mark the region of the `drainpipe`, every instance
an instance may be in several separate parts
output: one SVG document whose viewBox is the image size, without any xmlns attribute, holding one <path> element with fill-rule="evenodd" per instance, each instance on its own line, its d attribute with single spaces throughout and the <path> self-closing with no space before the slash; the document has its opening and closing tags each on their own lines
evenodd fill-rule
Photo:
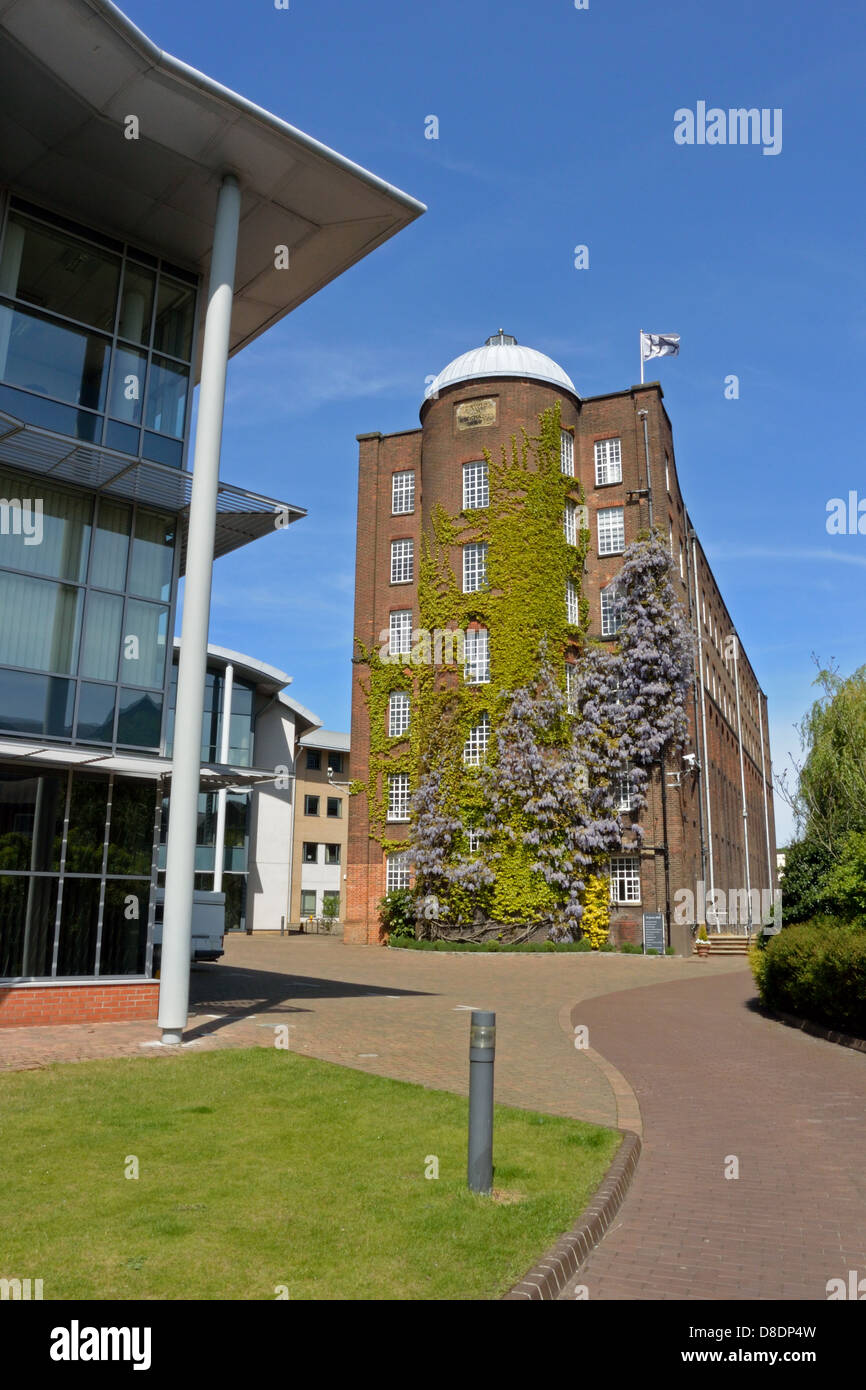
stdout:
<svg viewBox="0 0 866 1390">
<path fill-rule="evenodd" d="M 701 640 L 700 625 L 699 598 L 696 573 L 687 542 L 686 549 L 689 597 L 694 621 L 696 646 L 693 661 L 693 709 L 696 747 L 698 752 L 697 780 L 701 866 L 701 882 L 706 885 L 707 863 L 707 847 L 706 842 L 703 797 L 703 782 L 706 751 L 702 746 L 699 713 L 698 654 Z M 690 535 L 695 535 L 690 527 Z"/>
<path fill-rule="evenodd" d="M 637 412 L 643 423 L 643 427 L 648 504 L 649 528 L 651 535 L 654 528 L 654 520 L 652 490 L 647 418 L 649 414 L 645 408 Z"/>
<path fill-rule="evenodd" d="M 735 636 L 734 649 L 734 665 L 739 756 L 744 843 L 746 889 L 748 902 L 748 932 L 751 937 L 752 925 L 751 882 L 750 874 L 748 817 L 745 783 L 741 719 L 740 695 L 738 673 L 738 661 L 739 641 Z"/>
<path fill-rule="evenodd" d="M 764 734 L 761 693 L 759 689 L 758 694 L 758 703 L 761 749 L 761 768 L 763 788 L 763 801 L 768 874 L 768 886 L 772 894 L 774 887 L 774 876 L 771 852 L 769 825 L 767 786 L 764 741 Z"/>
<path fill-rule="evenodd" d="M 210 602 L 223 419 L 241 199 L 240 185 L 232 175 L 223 177 L 215 217 L 203 350 L 191 502 L 189 512 L 185 594 L 179 662 L 169 826 L 168 830 L 159 1019 L 163 1044 L 180 1044 L 188 1016 L 195 853 L 201 766 L 201 725 L 205 685 Z"/>
<path fill-rule="evenodd" d="M 706 713 L 703 655 L 703 638 L 701 633 L 700 600 L 697 578 L 696 533 L 691 531 L 692 549 L 692 560 L 695 577 L 696 603 L 696 622 L 698 637 L 697 647 L 699 666 L 699 682 L 703 749 L 706 764 L 704 784 L 706 801 L 708 865 L 709 869 L 709 888 L 712 895 L 715 891 L 713 842 L 712 844 L 712 823 Z"/>
</svg>

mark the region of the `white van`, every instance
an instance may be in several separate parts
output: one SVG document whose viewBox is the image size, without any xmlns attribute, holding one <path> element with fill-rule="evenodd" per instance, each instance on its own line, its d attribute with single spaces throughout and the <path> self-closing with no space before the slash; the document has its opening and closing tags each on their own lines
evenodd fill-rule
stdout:
<svg viewBox="0 0 866 1390">
<path fill-rule="evenodd" d="M 192 962 L 219 960 L 224 952 L 225 894 L 195 889 L 193 901 L 192 929 L 190 958 Z M 153 971 L 157 973 L 160 965 L 163 923 L 164 888 L 157 888 L 155 900 Z"/>
</svg>

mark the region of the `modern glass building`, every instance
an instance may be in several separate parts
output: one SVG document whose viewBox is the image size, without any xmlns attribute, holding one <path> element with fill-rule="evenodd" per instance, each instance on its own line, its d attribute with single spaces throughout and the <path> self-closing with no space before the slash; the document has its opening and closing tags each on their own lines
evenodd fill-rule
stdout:
<svg viewBox="0 0 866 1390">
<path fill-rule="evenodd" d="M 420 204 L 275 117 L 159 50 L 108 0 L 38 0 L 0 8 L 0 1024 L 71 1019 L 156 1016 L 157 983 L 152 976 L 153 899 L 163 871 L 164 808 L 182 732 L 173 728 L 175 615 L 179 579 L 200 594 L 209 592 L 210 518 L 193 499 L 190 442 L 192 393 L 197 383 L 223 406 L 213 382 L 237 351 L 424 211 Z M 256 724 L 267 700 L 276 699 L 299 733 L 319 723 L 284 695 L 288 676 L 203 644 L 187 664 L 207 661 L 194 884 L 227 892 L 229 925 L 242 926 L 257 903 L 272 906 L 282 892 L 280 876 L 251 868 L 246 846 L 256 827 L 240 789 L 261 779 L 287 735 L 274 738 Z M 217 480 L 212 556 L 216 559 L 305 515 L 302 509 Z M 225 345 L 213 323 L 214 261 L 236 237 Z M 196 452 L 196 471 L 218 465 L 219 430 Z"/>
</svg>

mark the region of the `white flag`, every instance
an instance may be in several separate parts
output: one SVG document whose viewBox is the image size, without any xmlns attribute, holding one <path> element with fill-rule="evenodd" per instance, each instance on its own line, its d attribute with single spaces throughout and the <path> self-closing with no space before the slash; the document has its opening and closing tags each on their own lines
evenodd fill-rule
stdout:
<svg viewBox="0 0 866 1390">
<path fill-rule="evenodd" d="M 645 361 L 656 357 L 670 355 L 679 355 L 680 335 L 676 334 L 651 334 L 641 331 L 641 360 Z"/>
</svg>

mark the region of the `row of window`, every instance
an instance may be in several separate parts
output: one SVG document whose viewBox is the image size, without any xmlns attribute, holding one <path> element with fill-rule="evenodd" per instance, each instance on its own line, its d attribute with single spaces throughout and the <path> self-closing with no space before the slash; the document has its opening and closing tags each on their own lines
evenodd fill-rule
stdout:
<svg viewBox="0 0 866 1390">
<path fill-rule="evenodd" d="M 641 900 L 640 861 L 638 856 L 615 856 L 610 859 L 610 878 L 611 902 L 616 905 L 639 904 Z M 411 864 L 409 851 L 401 851 L 386 856 L 386 891 L 410 888 Z M 476 852 L 478 847 L 478 832 L 469 831 L 470 852 Z"/>
<path fill-rule="evenodd" d="M 326 843 L 321 845 L 315 842 L 303 842 L 302 859 L 304 864 L 316 864 L 322 862 L 327 865 L 339 865 L 341 861 L 341 844 Z M 324 850 L 324 858 L 320 859 L 319 850 Z"/>
<path fill-rule="evenodd" d="M 317 795 L 304 795 L 304 814 L 308 816 L 320 816 L 320 806 L 321 798 Z M 326 815 L 331 818 L 342 818 L 342 799 L 338 796 L 326 798 Z"/>
<path fill-rule="evenodd" d="M 389 822 L 408 822 L 410 818 L 410 788 L 409 773 L 399 772 L 388 775 L 388 811 L 387 818 Z M 488 713 L 483 713 L 478 723 L 471 728 L 463 749 L 463 761 L 466 766 L 480 766 L 488 750 L 490 734 L 490 723 Z M 626 765 L 616 779 L 615 790 L 617 810 L 629 812 L 635 809 L 637 802 L 630 766 Z M 328 863 L 338 863 L 339 859 L 327 860 Z M 317 862 L 313 859 L 305 862 Z"/>
<path fill-rule="evenodd" d="M 344 767 L 343 756 L 342 752 L 332 750 L 327 753 L 327 767 L 331 772 L 342 774 Z M 306 768 L 310 771 L 314 770 L 319 771 L 322 767 L 320 750 L 312 749 L 306 749 Z"/>
<path fill-rule="evenodd" d="M 597 441 L 594 446 L 595 483 L 598 487 L 622 482 L 621 441 L 618 437 Z M 463 510 L 470 510 L 489 506 L 489 490 L 487 461 L 474 461 L 463 466 Z M 412 514 L 415 507 L 415 474 L 413 470 L 402 470 L 392 474 L 392 515 Z M 562 473 L 571 477 L 575 476 L 574 463 L 574 437 L 570 430 L 562 430 L 560 436 L 560 465 Z"/>
</svg>

